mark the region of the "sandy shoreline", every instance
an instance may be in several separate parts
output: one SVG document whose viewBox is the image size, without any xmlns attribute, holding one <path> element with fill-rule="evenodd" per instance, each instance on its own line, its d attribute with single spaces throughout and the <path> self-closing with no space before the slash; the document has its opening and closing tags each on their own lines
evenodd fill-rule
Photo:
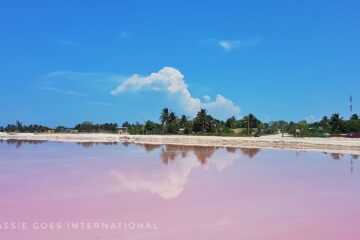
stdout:
<svg viewBox="0 0 360 240">
<path fill-rule="evenodd" d="M 47 134 L 19 133 L 12 135 L 5 133 L 0 133 L 0 139 L 6 140 L 10 139 L 27 140 L 59 141 L 60 142 L 125 142 L 143 144 L 162 144 L 185 145 L 228 147 L 264 148 L 277 149 L 285 149 L 330 152 L 360 155 L 360 139 L 338 138 L 303 138 L 281 137 L 280 135 L 264 136 L 259 138 L 251 137 L 229 137 L 207 136 L 164 135 L 125 135 L 98 133 L 83 133 L 73 134 L 51 133 Z"/>
</svg>

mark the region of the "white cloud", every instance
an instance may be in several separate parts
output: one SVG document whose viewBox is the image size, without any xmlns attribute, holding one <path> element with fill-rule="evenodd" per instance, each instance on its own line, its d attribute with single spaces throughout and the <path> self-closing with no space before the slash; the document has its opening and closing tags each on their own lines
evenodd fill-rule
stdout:
<svg viewBox="0 0 360 240">
<path fill-rule="evenodd" d="M 236 40 L 236 41 L 225 40 L 221 40 L 219 41 L 218 42 L 219 46 L 228 51 L 235 49 L 240 47 L 241 43 L 241 42 Z"/>
<path fill-rule="evenodd" d="M 119 182 L 119 184 L 134 192 L 138 192 L 142 191 L 147 190 L 154 194 L 157 194 L 165 200 L 172 199 L 177 197 L 184 191 L 184 187 L 187 181 L 189 176 L 193 169 L 199 167 L 201 164 L 193 154 L 184 159 L 181 159 L 181 161 L 175 161 L 172 167 L 166 171 L 162 171 L 154 173 L 148 172 L 144 174 L 138 174 L 137 172 L 111 171 L 111 175 Z"/>
<path fill-rule="evenodd" d="M 217 41 L 218 46 L 225 50 L 226 51 L 230 51 L 235 50 L 240 48 L 249 47 L 254 47 L 260 44 L 261 40 L 260 38 L 257 38 L 253 40 L 221 40 Z"/>
<path fill-rule="evenodd" d="M 205 108 L 212 114 L 221 118 L 232 115 L 239 115 L 241 109 L 230 100 L 219 94 L 214 101 L 211 101 L 209 96 L 204 97 L 205 101 L 204 103 L 198 98 L 192 96 L 188 87 L 188 86 L 184 80 L 183 74 L 177 69 L 170 67 L 165 67 L 158 72 L 152 73 L 147 76 L 141 76 L 136 74 L 122 82 L 115 90 L 111 91 L 111 95 L 118 95 L 130 91 L 134 92 L 147 90 L 150 91 L 162 91 L 167 93 L 171 97 L 175 99 L 179 105 L 185 112 L 194 116 L 201 108 Z"/>
<path fill-rule="evenodd" d="M 71 95 L 82 96 L 87 96 L 86 94 L 78 92 L 73 91 L 69 91 L 61 90 L 62 89 L 47 86 L 44 86 L 40 87 L 36 87 L 39 89 L 43 90 L 52 91 L 58 93 Z"/>
<path fill-rule="evenodd" d="M 209 102 L 211 100 L 210 96 L 206 95 L 204 96 L 203 97 L 206 102 Z"/>
<path fill-rule="evenodd" d="M 118 181 L 120 186 L 135 192 L 148 191 L 161 197 L 166 200 L 174 199 L 180 195 L 184 191 L 186 183 L 188 182 L 191 172 L 200 167 L 201 163 L 193 152 L 187 152 L 188 154 L 186 158 L 177 159 L 170 164 L 167 169 L 156 170 L 155 172 L 150 171 L 142 172 L 140 175 L 139 172 L 135 172 L 119 170 L 114 170 L 109 173 Z M 214 151 L 214 155 L 209 158 L 207 167 L 214 168 L 218 171 L 222 171 L 226 168 L 231 166 L 235 161 L 234 156 L 230 154 L 222 155 L 216 155 Z"/>
</svg>

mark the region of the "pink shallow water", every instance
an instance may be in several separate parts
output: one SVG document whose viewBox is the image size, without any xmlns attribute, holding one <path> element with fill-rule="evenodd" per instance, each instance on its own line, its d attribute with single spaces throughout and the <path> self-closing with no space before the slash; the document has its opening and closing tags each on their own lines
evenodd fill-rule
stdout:
<svg viewBox="0 0 360 240">
<path fill-rule="evenodd" d="M 14 142 L 0 142 L 0 239 L 72 240 L 87 239 L 101 240 L 130 239 L 202 239 L 289 240 L 318 240 L 359 239 L 360 235 L 360 164 L 356 156 L 306 152 L 227 148 L 105 144 L 86 144 L 39 142 Z M 96 224 L 117 224 L 115 229 L 102 227 L 93 229 Z M 66 224 L 89 223 L 86 227 L 77 229 Z M 16 224 L 15 229 L 9 229 L 8 224 Z"/>
</svg>

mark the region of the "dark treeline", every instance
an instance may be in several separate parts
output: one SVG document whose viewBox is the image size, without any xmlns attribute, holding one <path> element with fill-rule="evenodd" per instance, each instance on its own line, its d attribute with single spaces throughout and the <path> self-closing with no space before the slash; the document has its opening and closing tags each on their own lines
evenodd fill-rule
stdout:
<svg viewBox="0 0 360 240">
<path fill-rule="evenodd" d="M 350 119 L 346 120 L 337 113 L 330 115 L 330 117 L 324 116 L 320 121 L 311 123 L 309 124 L 305 121 L 301 121 L 297 123 L 291 122 L 287 125 L 286 131 L 291 134 L 295 135 L 298 128 L 299 135 L 308 136 L 327 134 L 337 135 L 349 133 L 360 133 L 360 122 L 359 118 L 357 114 L 353 114 Z"/>
<path fill-rule="evenodd" d="M 125 122 L 122 126 L 128 128 L 129 133 L 134 134 L 195 134 L 218 135 L 231 135 L 235 134 L 234 128 L 249 128 L 249 131 L 241 134 L 249 134 L 253 132 L 255 128 L 260 128 L 262 122 L 256 118 L 252 113 L 237 121 L 234 116 L 225 121 L 219 120 L 208 114 L 207 109 L 201 109 L 192 120 L 186 115 L 177 116 L 176 113 L 168 108 L 164 108 L 161 112 L 159 118 L 159 122 L 147 121 L 143 124 L 139 123 L 131 124 L 129 122 Z"/>
<path fill-rule="evenodd" d="M 177 116 L 177 114 L 168 108 L 164 108 L 160 114 L 159 118 L 159 122 L 147 121 L 143 124 L 139 123 L 132 124 L 125 122 L 122 126 L 128 128 L 129 133 L 134 134 L 197 134 L 235 136 L 264 135 L 279 133 L 287 133 L 298 136 L 314 136 L 321 137 L 329 135 L 338 135 L 353 132 L 360 133 L 360 121 L 357 114 L 352 115 L 350 119 L 346 120 L 336 113 L 329 117 L 325 116 L 319 122 L 308 123 L 304 120 L 299 122 L 276 121 L 272 121 L 268 123 L 264 123 L 251 113 L 239 119 L 231 117 L 224 121 L 216 119 L 207 113 L 206 109 L 201 109 L 193 119 L 191 119 L 185 115 Z"/>
<path fill-rule="evenodd" d="M 209 135 L 240 136 L 244 136 L 255 135 L 255 136 L 279 133 L 286 133 L 298 136 L 312 136 L 323 137 L 329 135 L 335 136 L 353 132 L 360 133 L 360 121 L 357 114 L 353 114 L 350 119 L 345 119 L 336 113 L 328 117 L 324 116 L 320 121 L 308 123 L 304 120 L 299 122 L 275 121 L 264 123 L 251 113 L 239 119 L 232 117 L 224 121 L 215 118 L 209 114 L 206 109 L 201 109 L 192 119 L 185 115 L 178 116 L 176 113 L 168 108 L 164 108 L 160 113 L 158 122 L 154 122 L 149 120 L 142 123 L 130 123 L 126 121 L 122 125 L 122 133 L 127 131 L 131 134 L 186 134 Z M 72 128 L 68 128 L 60 126 L 53 129 L 46 126 L 36 125 L 24 125 L 18 121 L 14 124 L 10 124 L 5 127 L 0 127 L 0 131 L 11 132 L 109 132 L 114 133 L 119 130 L 117 123 L 94 124 L 88 121 L 78 124 Z"/>
<path fill-rule="evenodd" d="M 9 124 L 5 127 L 0 127 L 0 132 L 28 132 L 32 133 L 51 132 L 106 132 L 115 133 L 117 129 L 118 125 L 116 123 L 94 124 L 88 121 L 75 125 L 73 128 L 68 128 L 64 126 L 59 126 L 55 128 L 51 128 L 46 126 L 38 125 L 25 125 L 20 122 L 21 121 L 16 121 L 16 123 L 14 124 Z"/>
<path fill-rule="evenodd" d="M 20 121 L 16 121 L 16 123 L 14 124 L 9 124 L 5 127 L 0 126 L 0 132 L 33 132 L 46 132 L 52 129 L 50 127 L 35 124 L 27 125 L 22 124 Z"/>
<path fill-rule="evenodd" d="M 84 123 L 77 124 L 74 129 L 80 132 L 115 132 L 118 126 L 116 123 L 95 124 L 93 124 L 90 122 L 82 122 Z"/>
</svg>

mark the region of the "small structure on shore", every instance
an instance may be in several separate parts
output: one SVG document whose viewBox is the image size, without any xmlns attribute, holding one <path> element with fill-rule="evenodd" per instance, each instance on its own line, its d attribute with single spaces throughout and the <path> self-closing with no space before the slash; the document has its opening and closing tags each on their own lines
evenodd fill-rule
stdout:
<svg viewBox="0 0 360 240">
<path fill-rule="evenodd" d="M 67 128 L 63 131 L 66 133 L 70 133 L 75 134 L 73 133 L 78 133 L 80 132 L 76 129 L 73 129 Z"/>
<path fill-rule="evenodd" d="M 128 132 L 128 128 L 126 127 L 117 127 L 116 130 L 118 134 L 127 134 Z"/>
</svg>

